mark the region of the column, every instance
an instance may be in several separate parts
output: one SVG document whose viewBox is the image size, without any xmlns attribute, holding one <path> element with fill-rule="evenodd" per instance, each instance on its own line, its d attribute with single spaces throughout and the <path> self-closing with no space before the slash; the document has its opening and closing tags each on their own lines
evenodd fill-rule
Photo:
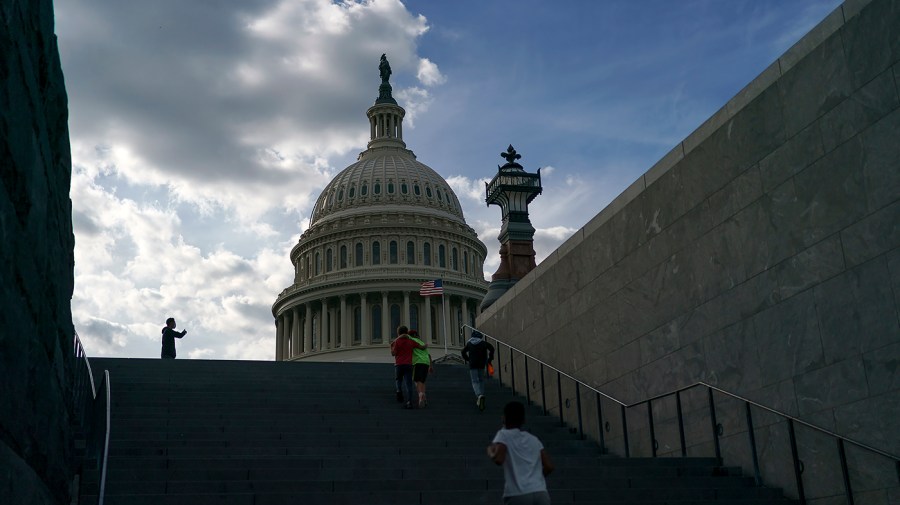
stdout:
<svg viewBox="0 0 900 505">
<path fill-rule="evenodd" d="M 403 311 L 400 320 L 402 324 L 408 327 L 411 323 L 410 316 L 410 291 L 403 291 Z"/>
<path fill-rule="evenodd" d="M 305 315 L 304 324 L 303 343 L 302 352 L 305 354 L 311 351 L 312 337 L 311 333 L 312 327 L 312 311 L 310 302 L 305 302 Z"/>
<path fill-rule="evenodd" d="M 430 301 L 431 297 L 424 297 L 425 301 L 424 310 L 424 332 L 420 331 L 420 334 L 427 335 L 426 343 L 431 343 L 436 336 L 431 333 L 432 329 Z"/>
<path fill-rule="evenodd" d="M 348 329 L 347 320 L 347 312 L 346 295 L 341 294 L 340 297 L 340 346 L 343 348 L 350 348 L 351 333 Z"/>
<path fill-rule="evenodd" d="M 302 351 L 300 327 L 300 306 L 294 306 L 293 311 L 292 345 L 292 356 L 296 356 L 300 355 Z"/>
<path fill-rule="evenodd" d="M 361 336 L 361 345 L 371 345 L 371 336 L 370 331 L 371 323 L 368 318 L 367 295 L 366 293 L 360 293 L 361 309 L 361 313 L 360 322 L 361 326 L 360 330 Z"/>
<path fill-rule="evenodd" d="M 330 308 L 327 299 L 322 299 L 321 318 L 321 334 L 320 341 L 321 339 L 320 347 L 323 351 L 331 348 L 331 335 L 330 312 Z"/>
<path fill-rule="evenodd" d="M 451 320 L 449 316 L 450 304 L 449 298 L 446 302 L 442 299 L 441 315 L 442 323 L 442 331 L 444 339 L 444 344 L 449 347 L 452 343 L 452 339 L 450 338 L 451 328 L 449 323 Z M 444 297 L 449 297 L 445 290 Z"/>
<path fill-rule="evenodd" d="M 390 315 L 388 303 L 388 292 L 385 291 L 381 292 L 382 296 L 382 330 L 383 342 L 389 342 L 393 336 L 393 332 L 389 329 L 390 323 Z"/>
<path fill-rule="evenodd" d="M 276 326 L 276 361 L 283 361 L 283 324 L 281 316 L 276 316 L 275 320 Z"/>
<path fill-rule="evenodd" d="M 290 345 L 291 341 L 290 340 L 291 320 L 289 311 L 285 311 L 282 315 L 284 328 L 282 341 L 283 347 L 283 360 L 287 360 L 291 358 Z"/>
</svg>

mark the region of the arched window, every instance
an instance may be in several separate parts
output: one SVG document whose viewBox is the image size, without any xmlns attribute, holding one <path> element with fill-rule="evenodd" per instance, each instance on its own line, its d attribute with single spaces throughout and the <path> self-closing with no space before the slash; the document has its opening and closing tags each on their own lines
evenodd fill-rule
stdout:
<svg viewBox="0 0 900 505">
<path fill-rule="evenodd" d="M 439 261 L 438 266 L 442 268 L 446 268 L 446 252 L 445 245 L 441 244 L 438 249 L 438 259 Z"/>
<path fill-rule="evenodd" d="M 406 183 L 402 183 L 401 186 L 401 193 L 404 194 L 408 194 L 408 186 Z"/>
<path fill-rule="evenodd" d="M 368 192 L 368 188 L 367 184 L 363 184 L 361 187 L 361 196 L 367 196 Z"/>
<path fill-rule="evenodd" d="M 338 193 L 338 198 L 337 196 L 338 201 L 342 201 L 343 199 L 344 192 L 343 189 L 340 189 Z"/>
<path fill-rule="evenodd" d="M 456 247 L 452 247 L 451 264 L 451 268 L 458 271 L 459 270 L 458 259 L 458 251 Z"/>
<path fill-rule="evenodd" d="M 372 243 L 372 265 L 380 265 L 380 242 L 376 241 Z"/>
<path fill-rule="evenodd" d="M 394 183 L 391 181 L 389 181 L 387 187 L 387 189 L 389 194 L 393 194 L 394 192 Z"/>
<path fill-rule="evenodd" d="M 463 259 L 464 271 L 467 275 L 469 272 L 469 262 L 468 255 L 467 251 L 463 251 Z"/>
<path fill-rule="evenodd" d="M 378 342 L 382 341 L 382 312 L 380 304 L 376 304 L 372 306 L 372 335 L 373 341 Z"/>
<path fill-rule="evenodd" d="M 358 242 L 355 247 L 355 258 L 354 258 L 356 266 L 363 266 L 363 244 L 360 242 Z"/>
<path fill-rule="evenodd" d="M 352 199 L 355 195 L 355 186 L 351 186 L 349 190 L 348 198 Z"/>
<path fill-rule="evenodd" d="M 321 260 L 320 253 L 317 251 L 315 254 L 315 275 L 319 275 L 321 272 Z"/>
<path fill-rule="evenodd" d="M 333 253 L 331 248 L 330 248 L 326 250 L 326 271 L 328 272 L 332 271 L 333 267 Z"/>
<path fill-rule="evenodd" d="M 398 246 L 397 242 L 392 240 L 389 244 L 389 260 L 391 264 L 398 264 Z"/>
<path fill-rule="evenodd" d="M 401 324 L 401 307 L 397 304 L 392 304 L 390 307 L 390 328 L 394 333 Z"/>
<path fill-rule="evenodd" d="M 362 324 L 361 311 L 361 307 L 354 307 L 353 315 L 354 314 L 353 318 L 354 322 L 353 329 L 353 339 L 356 343 L 361 341 L 361 332 Z"/>
<path fill-rule="evenodd" d="M 441 190 L 440 189 L 436 189 L 436 192 L 438 201 L 442 201 L 443 199 L 443 195 Z"/>
<path fill-rule="evenodd" d="M 408 241 L 406 248 L 407 264 L 415 264 L 415 243 L 412 241 Z"/>
<path fill-rule="evenodd" d="M 414 193 L 416 196 L 420 196 L 421 194 L 420 186 L 417 184 L 415 184 L 414 187 Z"/>
<path fill-rule="evenodd" d="M 410 328 L 419 329 L 419 309 L 417 304 L 411 304 L 410 307 L 409 322 L 410 320 Z M 424 336 L 420 333 L 420 338 L 424 340 Z"/>
<path fill-rule="evenodd" d="M 379 195 L 381 192 L 381 186 L 379 182 L 375 182 L 374 187 L 374 193 L 375 195 Z"/>
<path fill-rule="evenodd" d="M 339 268 L 343 269 L 347 268 L 347 249 L 346 245 L 341 245 L 340 250 L 340 259 Z"/>
<path fill-rule="evenodd" d="M 431 251 L 431 246 L 429 242 L 425 242 L 423 246 L 423 259 L 424 265 L 429 266 L 432 264 Z"/>
<path fill-rule="evenodd" d="M 430 187 L 428 186 L 426 186 L 426 195 L 428 198 L 432 198 L 432 191 Z"/>
</svg>

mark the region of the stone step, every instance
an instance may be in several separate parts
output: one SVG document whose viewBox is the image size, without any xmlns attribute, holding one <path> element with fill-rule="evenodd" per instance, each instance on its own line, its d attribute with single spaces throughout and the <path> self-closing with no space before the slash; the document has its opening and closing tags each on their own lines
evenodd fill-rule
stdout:
<svg viewBox="0 0 900 505">
<path fill-rule="evenodd" d="M 503 470 L 489 461 L 483 451 L 499 427 L 502 405 L 515 397 L 495 380 L 487 382 L 488 410 L 478 411 L 465 366 L 440 366 L 428 382 L 429 408 L 403 410 L 394 397 L 393 366 L 386 364 L 227 362 L 104 359 L 98 363 L 111 371 L 113 399 L 112 425 L 107 494 L 107 504 L 330 504 L 473 504 L 502 502 Z M 556 418 L 542 416 L 535 406 L 527 410 L 528 429 L 542 440 L 557 468 L 548 481 L 553 504 L 624 503 L 656 505 L 785 503 L 777 490 L 758 488 L 736 468 L 723 468 L 715 458 L 624 458 L 602 455 L 596 443 L 580 440 Z M 98 471 L 86 471 L 82 494 L 88 504 L 97 490 Z"/>
</svg>

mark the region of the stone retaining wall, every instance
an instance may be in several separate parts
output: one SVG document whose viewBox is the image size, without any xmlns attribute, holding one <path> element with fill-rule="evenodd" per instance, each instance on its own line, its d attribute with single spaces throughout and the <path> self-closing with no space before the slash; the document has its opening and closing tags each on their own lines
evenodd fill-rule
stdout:
<svg viewBox="0 0 900 505">
<path fill-rule="evenodd" d="M 478 327 L 630 404 L 702 380 L 840 434 L 900 455 L 900 124 L 900 1 L 847 1 L 694 132 L 478 318 Z M 755 410 L 765 481 L 795 493 L 786 424 Z M 834 444 L 800 429 L 798 436 L 812 498 L 824 499 L 840 492 L 840 469 L 831 465 Z M 749 462 L 745 411 L 719 397 L 726 463 Z M 712 439 L 704 392 L 685 395 L 689 452 L 710 454 Z M 882 475 L 875 464 L 854 471 L 854 484 L 874 503 L 900 502 L 893 464 Z M 661 454 L 680 453 L 673 398 L 653 405 Z M 628 414 L 632 452 L 650 454 L 646 408 Z M 614 452 L 622 452 L 618 413 L 609 403 L 610 431 L 605 433 Z M 583 394 L 585 423 L 591 436 L 598 437 L 593 396 Z M 553 375 L 547 401 L 553 414 L 559 413 Z M 523 362 L 517 359 L 517 389 L 525 388 Z M 575 389 L 563 383 L 563 395 L 571 400 Z M 572 420 L 575 406 L 571 401 L 563 414 Z M 866 457 L 850 450 L 851 463 Z M 538 387 L 532 367 L 531 389 Z"/>
<path fill-rule="evenodd" d="M 0 241 L 0 370 L 4 376 L 0 382 L 0 504 L 68 504 L 72 474 L 72 455 L 69 416 L 71 397 L 70 364 L 73 330 L 70 304 L 73 288 L 74 244 L 69 193 L 71 169 L 67 121 L 67 101 L 54 32 L 53 8 L 51 0 L 11 0 L 0 5 Z"/>
</svg>

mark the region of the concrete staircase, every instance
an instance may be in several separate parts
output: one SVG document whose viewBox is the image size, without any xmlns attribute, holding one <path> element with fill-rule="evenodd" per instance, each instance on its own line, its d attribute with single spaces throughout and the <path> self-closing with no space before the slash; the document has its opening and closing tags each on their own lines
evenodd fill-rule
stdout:
<svg viewBox="0 0 900 505">
<path fill-rule="evenodd" d="M 106 503 L 112 505 L 232 504 L 236 505 L 327 504 L 501 504 L 503 472 L 486 458 L 484 450 L 499 426 L 502 405 L 514 397 L 492 380 L 487 391 L 488 405 L 485 413 L 477 410 L 465 367 L 440 365 L 428 382 L 428 408 L 405 411 L 395 399 L 392 365 L 348 363 L 308 363 L 119 359 L 92 359 L 95 371 L 110 370 L 113 407 Z M 578 439 L 534 407 L 527 412 L 526 427 L 543 441 L 557 468 L 548 479 L 553 504 L 600 503 L 659 505 L 733 503 L 744 505 L 787 503 L 778 490 L 754 487 L 752 479 L 740 476 L 739 469 L 722 467 L 713 458 L 623 458 L 601 455 L 596 444 Z M 97 503 L 97 473 L 86 474 L 80 503 Z"/>
</svg>

